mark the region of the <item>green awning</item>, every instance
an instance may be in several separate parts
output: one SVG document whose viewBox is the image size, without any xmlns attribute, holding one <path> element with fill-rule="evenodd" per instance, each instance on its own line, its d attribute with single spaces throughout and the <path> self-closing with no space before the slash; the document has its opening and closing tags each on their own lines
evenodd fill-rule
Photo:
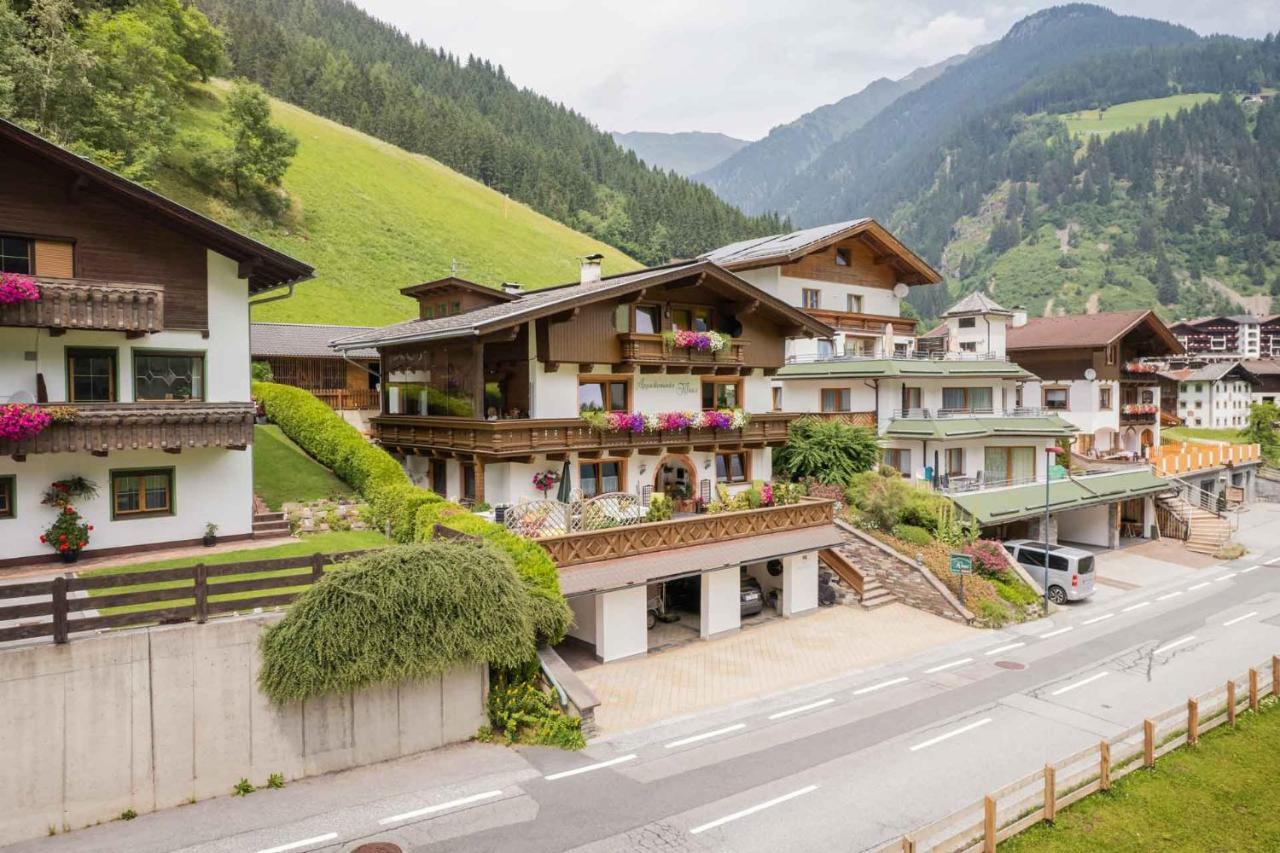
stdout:
<svg viewBox="0 0 1280 853">
<path fill-rule="evenodd" d="M 1111 503 L 1172 490 L 1174 486 L 1146 469 L 1108 474 L 1098 474 L 1053 481 L 1049 484 L 1049 509 L 1054 512 Z M 1043 515 L 1045 508 L 1045 484 L 1033 484 L 950 495 L 952 501 L 981 524 L 986 525 Z"/>
<path fill-rule="evenodd" d="M 787 379 L 847 377 L 854 378 L 969 377 L 1035 379 L 1032 374 L 1012 362 L 996 360 L 937 360 L 908 358 L 890 359 L 832 359 L 803 363 L 788 364 L 778 371 L 777 377 Z"/>
<path fill-rule="evenodd" d="M 942 418 L 899 418 L 891 421 L 885 431 L 885 437 L 903 439 L 930 440 L 1025 436 L 1042 437 L 1069 437 L 1077 431 L 1076 426 L 1056 415 L 1026 417 L 958 416 Z"/>
</svg>

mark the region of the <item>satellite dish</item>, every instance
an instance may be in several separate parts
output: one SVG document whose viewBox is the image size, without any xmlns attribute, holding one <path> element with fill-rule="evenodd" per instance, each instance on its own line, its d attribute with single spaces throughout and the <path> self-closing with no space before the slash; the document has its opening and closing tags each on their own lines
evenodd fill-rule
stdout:
<svg viewBox="0 0 1280 853">
<path fill-rule="evenodd" d="M 906 284 L 900 283 L 896 283 L 893 289 L 893 294 L 900 299 L 908 297 L 909 292 L 909 288 Z"/>
<path fill-rule="evenodd" d="M 1088 368 L 1084 373 L 1084 378 L 1089 381 L 1095 380 L 1097 376 L 1096 370 L 1092 368 Z"/>
</svg>

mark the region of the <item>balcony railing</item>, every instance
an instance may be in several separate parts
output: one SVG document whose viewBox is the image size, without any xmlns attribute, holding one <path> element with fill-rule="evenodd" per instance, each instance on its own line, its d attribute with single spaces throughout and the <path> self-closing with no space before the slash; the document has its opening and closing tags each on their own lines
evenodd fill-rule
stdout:
<svg viewBox="0 0 1280 853">
<path fill-rule="evenodd" d="M 989 417 L 1034 418 L 1053 416 L 1066 410 L 1059 409 L 1028 407 L 1017 407 L 1001 410 L 990 407 L 965 407 L 936 409 L 920 408 L 894 409 L 892 415 L 893 419 L 924 420 L 947 419 L 970 417 Z"/>
<path fill-rule="evenodd" d="M 164 288 L 157 285 L 70 279 L 35 278 L 41 297 L 39 301 L 0 305 L 0 326 L 34 327 L 64 330 L 73 329 L 119 331 L 129 333 L 149 333 L 162 331 L 164 327 Z"/>
<path fill-rule="evenodd" d="M 640 433 L 599 431 L 579 419 L 522 419 L 489 421 L 451 417 L 384 415 L 373 418 L 371 424 L 374 440 L 389 448 L 419 448 L 491 456 L 518 456 L 532 453 L 581 450 L 622 451 L 644 448 L 679 447 L 720 447 L 745 445 L 778 446 L 786 442 L 789 425 L 804 414 L 772 412 L 753 415 L 743 429 L 696 429 Z"/>
<path fill-rule="evenodd" d="M 94 403 L 52 404 L 59 409 L 58 420 L 33 437 L 19 441 L 0 439 L 0 455 L 20 457 L 40 453 L 87 452 L 102 454 L 112 451 L 156 449 L 178 452 L 185 448 L 218 447 L 243 450 L 253 442 L 254 404 L 234 402 L 220 403 L 189 402 L 184 403 Z"/>
<path fill-rule="evenodd" d="M 815 416 L 828 420 L 840 421 L 856 427 L 876 428 L 878 422 L 877 413 L 873 411 L 849 411 L 847 412 L 824 412 L 814 413 Z"/>
<path fill-rule="evenodd" d="M 986 479 L 980 471 L 976 476 L 939 476 L 937 484 L 926 484 L 945 494 L 960 494 L 978 491 L 989 491 L 1037 484 L 1044 485 L 1046 481 L 1044 473 L 1015 478 Z M 1111 465 L 1103 465 L 1092 467 L 1074 475 L 1069 479 L 1088 482 L 1089 478 L 1119 473 L 1132 473 L 1142 471 L 1151 471 L 1151 465 L 1146 462 L 1128 462 Z M 1052 477 L 1051 482 L 1066 481 L 1067 475 Z"/>
<path fill-rule="evenodd" d="M 882 333 L 886 324 L 892 325 L 894 334 L 900 336 L 911 336 L 915 335 L 916 321 L 909 318 L 853 312 L 846 312 L 823 309 L 804 309 L 806 314 L 839 331 Z"/>
<path fill-rule="evenodd" d="M 1169 442 L 1152 449 L 1152 465 L 1158 475 L 1168 477 L 1204 470 L 1241 464 L 1256 464 L 1262 461 L 1260 444 L 1238 444 L 1198 442 L 1177 443 Z"/>
<path fill-rule="evenodd" d="M 914 350 L 904 353 L 859 355 L 855 354 L 831 355 L 796 354 L 788 356 L 786 361 L 790 364 L 821 362 L 825 363 L 887 360 L 917 362 L 926 361 L 1007 361 L 1006 355 L 995 352 L 930 352 Z"/>
<path fill-rule="evenodd" d="M 325 389 L 309 389 L 313 395 L 336 411 L 367 411 L 379 409 L 381 405 L 379 391 L 375 389 Z"/>
<path fill-rule="evenodd" d="M 621 361 L 628 364 L 692 366 L 697 365 L 735 367 L 743 364 L 747 342 L 740 340 L 731 340 L 727 346 L 719 352 L 701 351 L 695 349 L 669 346 L 661 334 L 620 333 L 618 337 L 621 345 Z"/>
<path fill-rule="evenodd" d="M 645 523 L 539 539 L 539 544 L 545 548 L 560 568 L 567 566 L 715 542 L 719 542 L 809 527 L 832 524 L 834 503 L 826 500 L 803 499 L 799 503 L 751 510 L 699 515 L 660 522 Z"/>
</svg>

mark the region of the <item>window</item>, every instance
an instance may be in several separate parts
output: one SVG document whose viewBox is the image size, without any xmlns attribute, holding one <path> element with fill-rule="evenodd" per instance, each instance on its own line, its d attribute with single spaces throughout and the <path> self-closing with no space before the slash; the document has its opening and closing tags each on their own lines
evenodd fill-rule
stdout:
<svg viewBox="0 0 1280 853">
<path fill-rule="evenodd" d="M 772 407 L 773 411 L 782 411 L 782 387 L 775 387 L 771 389 L 772 393 Z"/>
<path fill-rule="evenodd" d="M 922 389 L 918 387 L 908 387 L 904 386 L 902 389 L 902 406 L 903 410 L 922 409 Z"/>
<path fill-rule="evenodd" d="M 1112 409 L 1112 388 L 1107 386 L 1099 388 L 1099 410 L 1108 410 Z"/>
<path fill-rule="evenodd" d="M 976 328 L 976 317 L 961 317 L 958 321 L 958 327 L 964 329 L 971 329 Z"/>
<path fill-rule="evenodd" d="M 1033 480 L 1036 475 L 1036 449 L 1032 447 L 986 447 L 984 453 L 985 480 L 989 483 L 1016 482 Z"/>
<path fill-rule="evenodd" d="M 674 328 L 680 330 L 706 332 L 712 330 L 712 312 L 710 308 L 700 307 L 686 307 L 682 308 L 673 308 L 671 314 Z"/>
<path fill-rule="evenodd" d="M 447 303 L 438 303 L 436 307 L 435 314 L 436 318 L 441 318 L 447 316 L 448 312 L 448 308 Z"/>
<path fill-rule="evenodd" d="M 477 471 L 475 463 L 460 463 L 461 483 L 461 500 L 473 503 L 477 500 Z"/>
<path fill-rule="evenodd" d="M 655 305 L 639 305 L 635 307 L 633 328 L 633 332 L 644 334 L 658 334 L 661 330 L 661 312 L 659 307 Z"/>
<path fill-rule="evenodd" d="M 116 400 L 116 361 L 117 355 L 115 349 L 68 349 L 66 353 L 68 381 L 67 395 L 70 402 L 111 402 Z"/>
<path fill-rule="evenodd" d="M 1015 408 L 1019 408 L 1020 409 L 1024 407 L 1024 390 L 1023 385 L 1019 384 L 1015 386 L 1014 403 Z"/>
<path fill-rule="evenodd" d="M 447 463 L 442 460 L 432 460 L 430 463 L 430 474 L 431 490 L 442 497 L 447 497 Z"/>
<path fill-rule="evenodd" d="M 963 448 L 948 448 L 945 453 L 945 466 L 946 474 L 952 477 L 965 475 L 965 456 Z"/>
<path fill-rule="evenodd" d="M 909 449 L 904 449 L 886 448 L 883 453 L 883 464 L 898 471 L 904 476 L 910 476 L 911 470 L 911 453 Z"/>
<path fill-rule="evenodd" d="M 622 462 L 615 460 L 604 460 L 596 462 L 584 463 L 579 465 L 579 486 L 584 496 L 588 498 L 608 493 L 622 491 Z"/>
<path fill-rule="evenodd" d="M 849 412 L 851 408 L 851 389 L 825 388 L 821 390 L 821 412 Z"/>
<path fill-rule="evenodd" d="M 165 401 L 204 400 L 204 354 L 162 353 L 141 352 L 134 350 L 133 355 L 134 377 L 134 396 L 136 401 Z"/>
<path fill-rule="evenodd" d="M 834 357 L 834 344 L 832 340 L 820 338 L 815 340 L 817 351 L 817 357 L 820 359 L 829 359 Z"/>
<path fill-rule="evenodd" d="M 120 519 L 173 514 L 174 469 L 153 469 L 149 470 L 111 471 L 112 519 Z"/>
<path fill-rule="evenodd" d="M 0 477 L 0 519 L 7 519 L 14 518 L 16 514 L 15 502 L 16 482 L 14 475 Z"/>
<path fill-rule="evenodd" d="M 957 411 L 992 411 L 992 389 L 988 387 L 943 387 L 943 409 Z"/>
<path fill-rule="evenodd" d="M 400 382 L 391 382 L 386 384 L 386 398 L 385 409 L 387 414 L 406 415 L 428 415 L 428 395 L 426 385 L 422 383 Z"/>
<path fill-rule="evenodd" d="M 966 342 L 959 342 L 959 350 L 963 352 L 976 353 L 977 351 L 978 345 L 976 341 L 968 341 Z"/>
<path fill-rule="evenodd" d="M 0 236 L 0 272 L 27 274 L 32 274 L 32 241 L 22 238 L 6 236 Z"/>
<path fill-rule="evenodd" d="M 1024 547 L 1019 550 L 1018 562 L 1028 565 L 1040 567 L 1045 566 L 1045 553 L 1043 549 L 1032 549 Z"/>
<path fill-rule="evenodd" d="M 707 380 L 702 383 L 702 406 L 703 410 L 740 408 L 742 405 L 740 381 L 736 380 L 727 381 L 723 380 Z"/>
<path fill-rule="evenodd" d="M 451 303 L 450 308 L 450 314 L 455 315 L 461 312 L 461 307 L 460 302 L 455 301 Z"/>
<path fill-rule="evenodd" d="M 716 478 L 718 483 L 742 483 L 748 480 L 748 470 L 747 455 L 744 451 L 726 453 L 717 453 L 716 458 Z"/>
<path fill-rule="evenodd" d="M 1065 388 L 1055 388 L 1045 387 L 1043 393 L 1043 407 L 1047 409 L 1062 410 L 1069 410 L 1069 389 Z"/>
<path fill-rule="evenodd" d="M 601 380 L 582 377 L 579 385 L 578 398 L 579 412 L 627 411 L 629 407 L 629 382 L 625 380 Z"/>
<path fill-rule="evenodd" d="M 836 248 L 835 253 L 835 264 L 838 266 L 844 266 L 846 267 L 850 265 L 850 258 L 849 249 L 845 248 Z"/>
<path fill-rule="evenodd" d="M 1118 358 L 1118 345 L 1112 344 L 1107 346 L 1105 351 L 1106 363 L 1108 365 L 1114 365 Z"/>
<path fill-rule="evenodd" d="M 864 306 L 864 296 L 857 294 L 847 294 L 847 311 L 851 313 L 862 313 Z"/>
<path fill-rule="evenodd" d="M 425 304 L 421 306 L 421 313 L 422 319 L 433 319 L 433 310 L 431 306 Z"/>
<path fill-rule="evenodd" d="M 806 309 L 818 309 L 820 306 L 820 290 L 812 288 L 804 288 L 802 291 L 802 307 Z"/>
</svg>

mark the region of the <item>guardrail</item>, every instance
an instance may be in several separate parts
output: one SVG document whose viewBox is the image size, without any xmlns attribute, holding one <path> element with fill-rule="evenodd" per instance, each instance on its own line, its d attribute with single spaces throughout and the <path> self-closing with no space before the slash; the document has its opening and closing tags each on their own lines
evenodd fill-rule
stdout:
<svg viewBox="0 0 1280 853">
<path fill-rule="evenodd" d="M 879 848 L 877 853 L 938 851 L 942 853 L 995 853 L 997 844 L 1042 821 L 1053 822 L 1058 811 L 1097 791 L 1108 791 L 1114 782 L 1137 769 L 1153 766 L 1158 758 L 1186 744 L 1194 745 L 1205 732 L 1224 724 L 1233 724 L 1242 709 L 1257 712 L 1261 697 L 1280 695 L 1280 656 L 1274 656 L 1268 661 L 1251 668 L 1243 675 L 1228 680 L 1223 687 L 1190 699 L 1113 737 L 1065 757 L 986 795 L 983 799 Z M 1270 668 L 1270 679 L 1264 688 L 1261 673 Z"/>
</svg>

